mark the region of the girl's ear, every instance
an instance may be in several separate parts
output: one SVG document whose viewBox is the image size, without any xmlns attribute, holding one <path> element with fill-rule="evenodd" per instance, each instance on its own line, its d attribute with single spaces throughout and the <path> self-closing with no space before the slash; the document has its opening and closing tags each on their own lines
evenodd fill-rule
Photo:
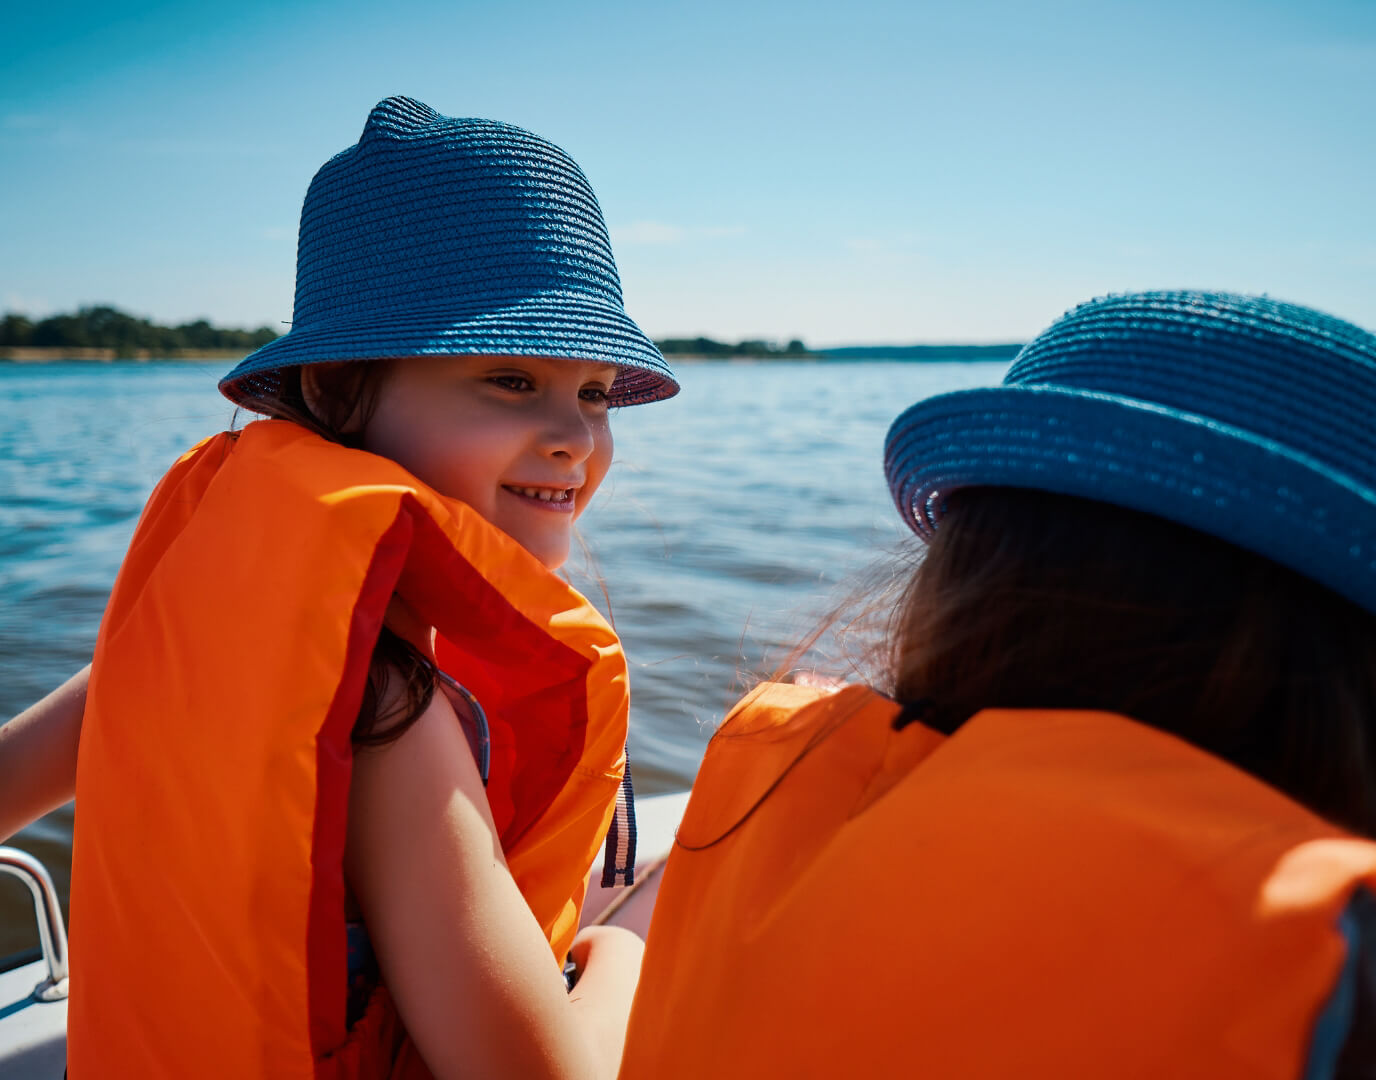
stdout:
<svg viewBox="0 0 1376 1080">
<path fill-rule="evenodd" d="M 357 393 L 342 393 L 344 386 L 357 382 L 357 377 L 361 372 L 361 365 L 356 362 L 323 362 L 303 365 L 300 370 L 301 397 L 308 411 L 319 423 L 341 435 L 357 434 L 363 427 L 363 417 Z"/>
<path fill-rule="evenodd" d="M 318 421 L 323 420 L 325 394 L 321 385 L 322 368 L 339 366 L 335 364 L 311 364 L 300 367 L 300 383 L 302 399 L 309 413 Z"/>
</svg>

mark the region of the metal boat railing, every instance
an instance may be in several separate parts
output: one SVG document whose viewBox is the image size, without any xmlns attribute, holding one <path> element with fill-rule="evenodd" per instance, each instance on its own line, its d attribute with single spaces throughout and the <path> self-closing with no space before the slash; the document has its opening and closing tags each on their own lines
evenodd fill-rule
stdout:
<svg viewBox="0 0 1376 1080">
<path fill-rule="evenodd" d="M 34 857 L 16 848 L 0 847 L 0 873 L 17 877 L 27 885 L 33 898 L 42 953 L 50 976 L 35 988 L 32 996 L 43 1001 L 56 1001 L 68 997 L 68 946 L 65 926 L 55 886 L 45 867 Z"/>
</svg>

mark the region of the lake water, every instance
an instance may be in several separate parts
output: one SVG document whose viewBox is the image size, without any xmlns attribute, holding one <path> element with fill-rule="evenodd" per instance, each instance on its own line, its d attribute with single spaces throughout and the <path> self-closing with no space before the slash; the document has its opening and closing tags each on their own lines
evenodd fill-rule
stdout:
<svg viewBox="0 0 1376 1080">
<path fill-rule="evenodd" d="M 687 787 L 714 725 L 748 684 L 782 659 L 847 581 L 906 536 L 882 482 L 881 447 L 886 427 L 906 404 L 939 391 L 997 383 L 1005 365 L 769 362 L 680 364 L 683 393 L 667 402 L 621 410 L 612 419 L 617 446 L 614 465 L 580 528 L 597 566 L 573 566 L 570 578 L 606 610 L 596 578 L 600 575 L 631 666 L 631 752 L 638 790 L 647 793 Z M 0 364 L 0 720 L 8 719 L 89 661 L 105 602 L 143 503 L 162 472 L 192 443 L 230 424 L 233 412 L 214 387 L 226 364 Z M 65 896 L 73 810 L 67 806 L 11 841 L 45 861 Z M 27 892 L 17 881 L 0 877 L 0 956 L 37 944 Z"/>
</svg>

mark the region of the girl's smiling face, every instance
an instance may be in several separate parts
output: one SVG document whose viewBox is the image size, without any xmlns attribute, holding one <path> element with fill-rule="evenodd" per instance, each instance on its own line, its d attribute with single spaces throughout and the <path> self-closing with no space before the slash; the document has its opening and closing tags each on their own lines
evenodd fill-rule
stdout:
<svg viewBox="0 0 1376 1080">
<path fill-rule="evenodd" d="M 520 543 L 549 569 L 557 569 L 568 557 L 574 520 L 584 511 L 606 473 L 613 452 L 606 397 L 619 371 L 615 366 L 557 357 L 419 356 L 390 361 L 378 387 L 374 408 L 363 433 L 363 448 L 394 460 L 440 494 L 461 500 Z"/>
</svg>

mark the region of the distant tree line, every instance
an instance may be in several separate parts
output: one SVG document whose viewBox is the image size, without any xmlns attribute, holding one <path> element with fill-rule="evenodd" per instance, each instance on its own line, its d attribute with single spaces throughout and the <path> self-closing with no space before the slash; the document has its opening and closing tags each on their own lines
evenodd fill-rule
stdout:
<svg viewBox="0 0 1376 1080">
<path fill-rule="evenodd" d="M 816 350 L 807 347 L 802 340 L 794 339 L 785 345 L 761 340 L 749 340 L 731 344 L 704 337 L 662 340 L 655 343 L 665 355 L 687 355 L 712 358 L 749 357 L 805 358 L 845 361 L 895 360 L 925 362 L 1010 361 L 1021 349 L 1021 344 L 928 344 L 830 347 Z"/>
<path fill-rule="evenodd" d="M 1003 344 L 927 344 L 836 347 L 825 350 L 825 357 L 835 360 L 901 360 L 935 362 L 1011 361 L 1023 347 L 1020 343 Z"/>
<path fill-rule="evenodd" d="M 273 340 L 279 335 L 269 327 L 247 330 L 216 328 L 203 319 L 171 327 L 161 326 L 107 306 L 89 306 L 70 314 L 55 315 L 36 322 L 13 312 L 0 319 L 0 348 L 111 349 L 117 357 L 164 356 L 202 352 L 249 352 Z M 930 345 L 838 347 L 816 352 L 795 338 L 784 344 L 763 340 L 746 340 L 731 344 L 705 337 L 664 339 L 655 343 L 664 354 L 671 356 L 793 358 L 811 357 L 839 360 L 869 360 L 892 359 L 939 361 L 1008 360 L 1019 350 L 1019 345 Z"/>
<path fill-rule="evenodd" d="M 156 325 L 148 320 L 135 317 L 107 305 L 80 308 L 75 314 L 56 315 L 35 322 L 20 314 L 8 313 L 0 322 L 0 347 L 39 348 L 89 348 L 114 349 L 116 356 L 153 355 L 174 355 L 181 352 L 251 351 L 275 339 L 278 335 L 268 327 L 251 330 L 217 328 L 202 320 L 171 327 Z"/>
<path fill-rule="evenodd" d="M 803 341 L 795 339 L 782 346 L 777 343 L 761 340 L 747 340 L 732 344 L 721 342 L 705 337 L 668 339 L 656 342 L 661 352 L 667 355 L 692 355 L 710 357 L 729 357 L 733 356 L 754 357 L 789 357 L 812 355 Z"/>
</svg>

